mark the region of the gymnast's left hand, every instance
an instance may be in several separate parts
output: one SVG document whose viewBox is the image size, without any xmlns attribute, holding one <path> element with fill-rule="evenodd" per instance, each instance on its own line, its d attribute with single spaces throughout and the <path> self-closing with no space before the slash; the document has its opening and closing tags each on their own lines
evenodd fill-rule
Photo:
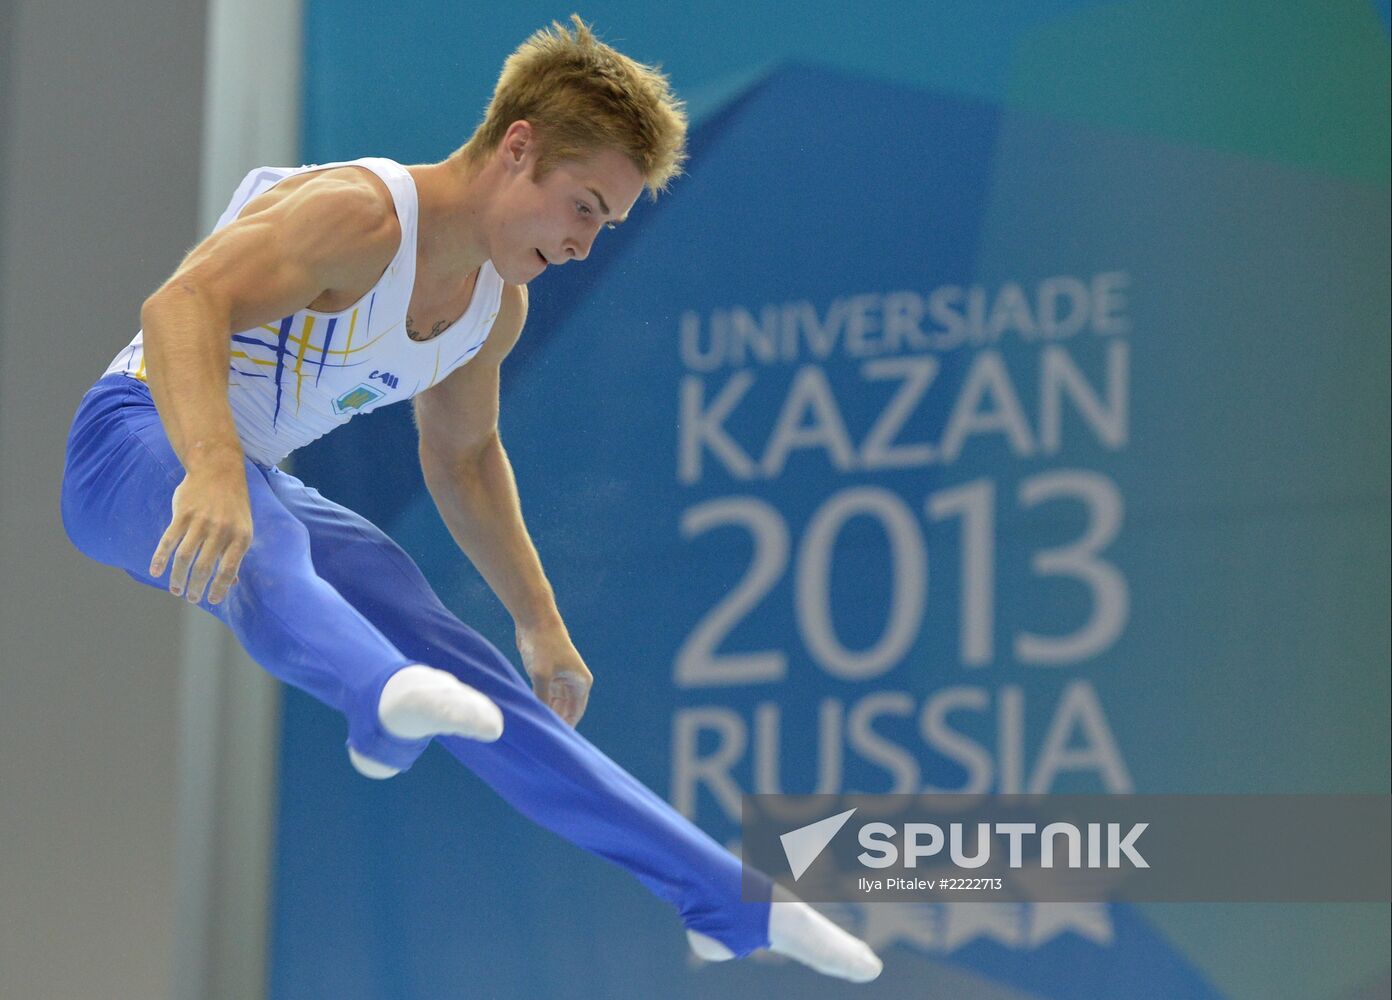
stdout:
<svg viewBox="0 0 1392 1000">
<path fill-rule="evenodd" d="M 577 725 L 586 709 L 593 678 L 589 670 L 568 636 L 561 632 L 536 632 L 519 629 L 517 633 L 517 645 L 537 697 L 572 727 Z"/>
</svg>

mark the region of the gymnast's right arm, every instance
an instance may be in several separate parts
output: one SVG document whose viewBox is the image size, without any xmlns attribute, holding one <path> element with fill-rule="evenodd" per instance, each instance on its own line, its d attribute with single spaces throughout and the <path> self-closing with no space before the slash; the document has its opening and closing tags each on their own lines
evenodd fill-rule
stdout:
<svg viewBox="0 0 1392 1000">
<path fill-rule="evenodd" d="M 217 231 L 192 250 L 172 276 L 143 303 L 141 314 L 148 385 L 167 435 L 186 473 L 174 493 L 170 523 L 151 558 L 150 574 L 158 579 L 172 558 L 169 590 L 197 604 L 210 577 L 209 602 L 222 601 L 252 540 L 252 523 L 243 454 L 231 413 L 228 384 L 231 333 L 275 321 L 308 305 L 326 291 L 366 290 L 377 281 L 399 245 L 400 229 L 386 187 L 364 181 L 351 169 L 314 175 L 294 190 L 258 206 L 254 198 L 246 215 Z"/>
</svg>

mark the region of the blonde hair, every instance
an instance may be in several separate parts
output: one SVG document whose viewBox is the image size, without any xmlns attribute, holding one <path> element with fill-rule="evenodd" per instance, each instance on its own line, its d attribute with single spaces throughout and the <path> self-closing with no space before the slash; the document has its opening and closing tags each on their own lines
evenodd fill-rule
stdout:
<svg viewBox="0 0 1392 1000">
<path fill-rule="evenodd" d="M 687 123 L 683 102 L 675 96 L 660 67 L 641 64 L 599 41 L 577 14 L 571 14 L 572 32 L 557 21 L 533 34 L 507 58 L 483 120 L 466 144 L 454 153 L 468 169 L 477 167 L 498 147 L 511 123 L 526 119 L 534 128 L 542 145 L 535 176 L 539 179 L 564 159 L 578 159 L 608 147 L 627 155 L 642 175 L 653 200 L 678 173 L 687 157 L 685 146 Z"/>
</svg>

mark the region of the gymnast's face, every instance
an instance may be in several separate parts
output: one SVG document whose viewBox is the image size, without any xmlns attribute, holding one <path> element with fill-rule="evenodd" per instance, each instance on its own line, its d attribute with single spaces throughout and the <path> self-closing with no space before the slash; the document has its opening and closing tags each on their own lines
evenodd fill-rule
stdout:
<svg viewBox="0 0 1392 1000">
<path fill-rule="evenodd" d="M 495 269 L 510 283 L 525 284 L 551 267 L 587 257 L 601 228 L 612 228 L 625 220 L 644 187 L 643 176 L 625 154 L 608 148 L 578 160 L 563 160 L 538 180 L 534 174 L 538 150 L 535 134 L 520 121 L 510 130 L 501 150 L 508 168 L 508 182 L 499 202 L 491 256 Z"/>
</svg>

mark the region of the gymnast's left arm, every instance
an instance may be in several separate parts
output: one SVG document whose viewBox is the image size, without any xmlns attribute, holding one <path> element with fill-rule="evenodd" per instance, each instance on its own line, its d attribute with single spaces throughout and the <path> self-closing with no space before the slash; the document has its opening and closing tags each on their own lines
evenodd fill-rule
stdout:
<svg viewBox="0 0 1392 1000">
<path fill-rule="evenodd" d="M 585 711 L 593 677 L 571 640 L 523 520 L 514 475 L 498 432 L 499 366 L 520 335 L 527 309 L 526 287 L 506 285 L 496 322 L 484 346 L 469 362 L 414 399 L 421 466 L 427 486 L 450 533 L 513 616 L 517 644 L 537 696 L 570 725 L 576 725 Z"/>
</svg>

